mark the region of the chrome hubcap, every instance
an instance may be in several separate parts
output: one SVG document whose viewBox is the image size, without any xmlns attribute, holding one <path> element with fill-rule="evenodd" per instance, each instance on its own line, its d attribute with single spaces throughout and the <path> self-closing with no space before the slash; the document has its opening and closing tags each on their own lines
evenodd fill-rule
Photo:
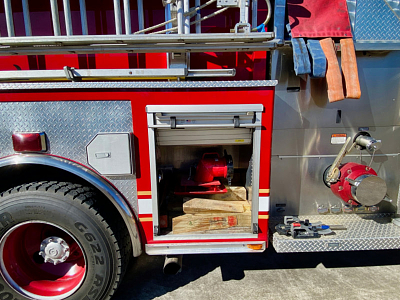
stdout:
<svg viewBox="0 0 400 300">
<path fill-rule="evenodd" d="M 39 255 L 40 255 L 44 258 L 44 262 L 49 263 L 56 265 L 64 262 L 68 259 L 70 252 L 69 246 L 61 237 L 49 237 L 45 239 L 41 242 Z"/>
</svg>

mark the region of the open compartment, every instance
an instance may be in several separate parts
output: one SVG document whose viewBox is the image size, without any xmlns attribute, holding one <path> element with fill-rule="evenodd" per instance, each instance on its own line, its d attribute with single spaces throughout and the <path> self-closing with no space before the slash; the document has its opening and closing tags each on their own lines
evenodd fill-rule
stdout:
<svg viewBox="0 0 400 300">
<path fill-rule="evenodd" d="M 152 198 L 154 235 L 177 238 L 198 235 L 253 234 L 253 229 L 257 226 L 258 204 L 258 166 L 260 147 L 261 113 L 263 105 L 217 105 L 147 106 L 149 135 L 150 162 L 152 181 Z"/>
</svg>

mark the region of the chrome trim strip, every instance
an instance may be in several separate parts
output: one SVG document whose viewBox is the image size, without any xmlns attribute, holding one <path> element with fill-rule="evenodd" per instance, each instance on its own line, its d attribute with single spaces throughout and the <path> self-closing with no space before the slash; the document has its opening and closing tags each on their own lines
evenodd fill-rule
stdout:
<svg viewBox="0 0 400 300">
<path fill-rule="evenodd" d="M 214 233 L 210 234 L 198 233 L 173 234 L 171 234 L 154 236 L 153 239 L 158 242 L 161 241 L 172 242 L 176 241 L 189 240 L 215 240 L 238 239 L 257 239 L 259 234 L 252 234 L 250 228 L 244 232 L 240 233 L 224 232 L 226 233 Z M 256 219 L 257 224 L 258 222 L 258 215 Z M 156 220 L 153 218 L 153 222 Z M 153 215 L 154 217 L 154 212 Z"/>
<path fill-rule="evenodd" d="M 158 195 L 157 172 L 157 167 L 155 149 L 156 149 L 155 134 L 155 130 L 152 128 L 148 128 L 148 133 L 149 155 L 150 170 L 151 192 L 152 205 L 153 227 L 153 236 L 158 234 L 159 223 L 158 200 Z M 153 114 L 147 112 L 147 119 L 148 125 L 154 125 L 154 121 Z"/>
<path fill-rule="evenodd" d="M 262 112 L 263 110 L 263 104 L 244 104 L 220 105 L 216 104 L 214 105 L 153 105 L 146 105 L 146 113 L 172 113 L 176 114 L 185 113 L 197 114 L 202 113 L 226 113 L 253 112 L 251 111 Z M 261 122 L 258 122 L 260 127 Z"/>
<path fill-rule="evenodd" d="M 169 89 L 182 88 L 231 88 L 254 87 L 269 87 L 276 86 L 279 82 L 276 80 L 256 80 L 254 81 L 195 81 L 159 82 L 122 82 L 118 81 L 98 82 L 27 82 L 5 83 L 0 83 L 0 90 L 13 90 L 58 89 L 135 89 L 164 89 L 171 88 Z"/>
<path fill-rule="evenodd" d="M 234 124 L 185 124 L 181 125 L 176 125 L 177 130 L 178 129 L 193 128 L 235 128 Z M 256 123 L 248 124 L 244 123 L 246 124 L 241 124 L 240 123 L 239 128 L 252 128 L 261 127 L 261 123 Z M 149 125 L 149 128 L 163 128 L 170 129 L 172 125 L 165 124 L 161 124 L 159 125 Z"/>
<path fill-rule="evenodd" d="M 251 207 L 252 205 L 251 214 L 252 212 L 251 224 L 253 233 L 258 233 L 258 226 L 259 198 L 260 172 L 261 148 L 261 127 L 255 127 L 253 134 L 253 145 L 252 166 L 252 190 Z M 256 120 L 262 124 L 262 113 L 257 111 L 256 116 Z M 254 228 L 256 223 L 257 227 Z"/>
<path fill-rule="evenodd" d="M 25 164 L 34 165 L 43 165 L 58 168 L 78 176 L 91 184 L 101 191 L 113 204 L 115 206 L 122 217 L 129 231 L 132 242 L 133 254 L 136 257 L 141 254 L 141 242 L 135 218 L 131 210 L 123 198 L 114 187 L 98 174 L 82 165 L 66 159 L 45 154 L 23 154 L 10 156 L 0 159 L 0 168 L 12 165 L 21 165 Z"/>
<path fill-rule="evenodd" d="M 250 241 L 252 242 L 245 241 L 247 242 L 231 242 L 209 243 L 198 243 L 160 244 L 146 244 L 146 252 L 148 255 L 185 254 L 208 254 L 217 253 L 215 254 L 224 253 L 252 253 L 261 252 L 265 251 L 266 247 L 266 241 Z M 253 245 L 257 244 L 261 244 L 262 248 L 259 250 L 254 250 L 247 247 L 249 244 Z"/>
</svg>

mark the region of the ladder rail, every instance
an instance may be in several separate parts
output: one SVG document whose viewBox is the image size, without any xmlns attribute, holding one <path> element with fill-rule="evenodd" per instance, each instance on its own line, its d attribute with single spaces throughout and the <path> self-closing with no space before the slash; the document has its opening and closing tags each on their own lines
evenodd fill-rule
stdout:
<svg viewBox="0 0 400 300">
<path fill-rule="evenodd" d="M 130 0 L 107 0 L 109 4 L 113 3 L 114 22 L 110 25 L 115 27 L 115 34 L 90 34 L 88 25 L 89 13 L 86 0 L 62 0 L 62 8 L 58 7 L 58 0 L 49 0 L 52 31 L 52 35 L 33 35 L 32 30 L 37 31 L 34 26 L 37 22 L 31 24 L 32 15 L 30 11 L 29 0 L 13 0 L 22 2 L 23 23 L 14 24 L 17 20 L 13 18 L 12 0 L 7 0 L 3 0 L 5 12 L 7 29 L 7 36 L 0 37 L 0 56 L 7 55 L 30 55 L 72 53 L 102 53 L 107 52 L 114 53 L 118 51 L 136 53 L 158 53 L 174 51 L 185 52 L 199 52 L 217 50 L 229 52 L 264 49 L 268 50 L 274 47 L 273 33 L 237 33 L 205 34 L 201 33 L 200 23 L 227 10 L 232 6 L 222 6 L 211 14 L 200 16 L 200 10 L 205 7 L 217 2 L 217 0 L 195 0 L 195 7 L 189 8 L 190 0 L 184 0 L 168 1 L 165 12 L 166 21 L 144 29 L 144 15 L 143 0 L 136 0 L 138 11 L 137 21 L 139 30 L 132 33 L 131 6 Z M 78 2 L 81 25 L 81 33 L 74 32 L 74 27 L 72 21 L 73 13 L 70 8 Z M 24 29 L 26 36 L 20 36 L 21 30 L 18 26 L 18 37 L 15 32 L 17 25 Z M 172 5 L 176 11 L 176 18 L 171 18 L 171 9 Z M 244 0 L 240 0 L 240 4 L 242 9 L 249 4 Z M 196 25 L 196 33 L 190 33 L 190 25 Z M 60 14 L 64 15 L 65 24 L 60 22 Z M 165 26 L 165 30 L 157 31 L 153 29 Z M 121 9 L 121 1 L 123 6 L 123 17 Z M 150 34 L 138 34 L 150 31 Z M 179 25 L 172 28 L 172 23 Z M 176 34 L 160 34 L 160 33 L 174 33 Z M 195 16 L 196 20 L 191 21 Z"/>
<path fill-rule="evenodd" d="M 195 0 L 195 7 L 191 8 L 189 0 L 176 0 L 177 17 L 158 24 L 153 25 L 148 28 L 144 28 L 144 15 L 143 0 L 136 0 L 138 11 L 138 26 L 139 30 L 134 34 L 143 33 L 171 23 L 177 20 L 178 26 L 175 30 L 179 34 L 190 34 L 190 26 L 196 23 L 196 33 L 201 33 L 200 22 L 206 19 L 201 18 L 200 9 L 218 0 L 210 0 L 202 5 L 200 0 Z M 50 0 L 50 8 L 53 36 L 62 36 L 60 20 L 60 13 L 57 0 Z M 70 0 L 62 0 L 63 4 L 63 8 L 61 12 L 64 14 L 65 26 L 65 36 L 74 36 Z M 3 0 L 6 19 L 7 31 L 8 37 L 15 37 L 15 28 L 11 0 Z M 21 0 L 24 25 L 25 29 L 25 36 L 32 36 L 32 27 L 30 14 L 28 0 Z M 82 31 L 81 35 L 85 36 L 89 35 L 88 24 L 88 18 L 85 0 L 79 0 L 79 8 Z M 115 35 L 122 35 L 122 28 L 121 7 L 120 0 L 113 0 L 115 28 Z M 132 29 L 131 19 L 130 0 L 123 0 L 124 20 L 125 34 L 129 35 L 133 34 Z M 241 19 L 243 19 L 242 15 L 249 11 L 244 9 L 245 5 L 241 4 Z M 190 20 L 196 14 L 196 22 L 190 22 Z M 219 12 L 209 15 L 215 17 Z M 171 29 L 172 25 L 168 25 L 166 29 Z M 164 33 L 167 31 L 155 32 L 158 33 Z M 240 4 L 247 1 L 241 0 Z M 168 4 L 169 9 L 172 4 Z M 252 0 L 255 2 L 258 0 Z"/>
</svg>

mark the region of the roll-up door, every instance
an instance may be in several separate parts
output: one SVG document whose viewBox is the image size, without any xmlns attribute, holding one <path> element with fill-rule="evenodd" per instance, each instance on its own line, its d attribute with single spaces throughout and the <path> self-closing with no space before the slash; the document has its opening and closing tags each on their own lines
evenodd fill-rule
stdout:
<svg viewBox="0 0 400 300">
<path fill-rule="evenodd" d="M 161 146 L 174 145 L 219 145 L 252 144 L 253 129 L 261 126 L 261 113 L 263 109 L 262 105 L 253 105 L 205 105 L 155 106 L 151 105 L 147 106 L 148 120 L 148 124 L 149 128 L 157 129 L 155 136 L 156 144 Z"/>
<path fill-rule="evenodd" d="M 180 145 L 220 145 L 243 144 L 251 144 L 252 138 L 252 129 L 248 128 L 222 129 L 213 129 L 215 128 L 205 130 L 200 128 L 190 128 L 186 129 L 174 129 L 176 130 L 161 129 L 157 131 L 156 136 L 157 145 L 163 146 Z"/>
</svg>

